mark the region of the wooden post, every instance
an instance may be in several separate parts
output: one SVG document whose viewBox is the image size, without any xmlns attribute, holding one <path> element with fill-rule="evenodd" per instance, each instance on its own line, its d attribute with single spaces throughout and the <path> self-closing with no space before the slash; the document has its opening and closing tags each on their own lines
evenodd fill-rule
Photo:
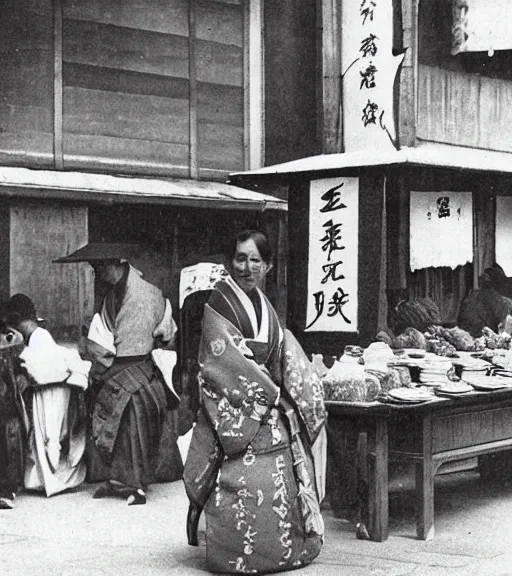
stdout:
<svg viewBox="0 0 512 576">
<path fill-rule="evenodd" d="M 434 536 L 434 467 L 432 457 L 432 413 L 430 412 L 422 418 L 422 457 L 420 461 L 416 463 L 416 515 L 417 535 L 420 540 L 431 540 Z"/>
<path fill-rule="evenodd" d="M 62 66 L 62 0 L 53 0 L 53 24 L 54 46 L 54 144 L 54 163 L 56 169 L 61 170 L 64 168 L 63 157 L 63 89 Z"/>
<path fill-rule="evenodd" d="M 416 141 L 417 115 L 418 47 L 418 0 L 401 0 L 402 10 L 403 32 L 403 44 L 406 51 L 402 67 L 400 79 L 399 111 L 398 132 L 398 141 L 400 146 L 414 146 Z"/>
<path fill-rule="evenodd" d="M 322 18 L 322 68 L 323 72 L 322 83 L 322 94 L 323 108 L 321 112 L 322 122 L 322 140 L 324 153 L 337 153 L 343 151 L 342 134 L 342 115 L 341 56 L 341 0 L 319 0 Z"/>
<path fill-rule="evenodd" d="M 248 1 L 243 7 L 243 83 L 244 105 L 244 117 L 243 152 L 244 170 L 250 170 L 250 145 L 251 141 L 250 134 L 251 123 L 250 106 L 250 24 L 250 9 Z"/>
<path fill-rule="evenodd" d="M 372 427 L 370 434 L 370 443 L 374 448 L 374 456 L 370 459 L 369 484 L 369 526 L 370 538 L 374 541 L 381 542 L 387 540 L 388 534 L 388 429 L 386 416 L 377 416 Z"/>
</svg>

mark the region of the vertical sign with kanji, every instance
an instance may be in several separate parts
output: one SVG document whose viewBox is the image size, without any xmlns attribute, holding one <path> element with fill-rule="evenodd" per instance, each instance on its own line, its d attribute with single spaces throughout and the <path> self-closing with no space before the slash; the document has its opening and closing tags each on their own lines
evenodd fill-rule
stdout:
<svg viewBox="0 0 512 576">
<path fill-rule="evenodd" d="M 342 54 L 343 124 L 344 148 L 346 152 L 362 150 L 392 150 L 396 148 L 396 134 L 393 101 L 393 88 L 397 70 L 405 55 L 393 56 L 393 7 L 392 0 L 344 0 L 342 7 Z"/>
<path fill-rule="evenodd" d="M 358 328 L 357 319 L 358 303 L 358 207 L 359 179 L 355 177 L 339 177 L 311 181 L 310 186 L 309 231 L 309 253 L 307 310 L 305 331 L 348 332 L 356 332 Z"/>
</svg>

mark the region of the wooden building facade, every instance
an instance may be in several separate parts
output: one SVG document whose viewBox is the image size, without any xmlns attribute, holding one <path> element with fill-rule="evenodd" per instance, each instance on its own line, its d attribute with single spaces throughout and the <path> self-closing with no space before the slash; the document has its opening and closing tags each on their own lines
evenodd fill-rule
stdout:
<svg viewBox="0 0 512 576">
<path fill-rule="evenodd" d="M 19 291 L 29 295 L 58 338 L 75 339 L 85 318 L 94 310 L 94 281 L 88 265 L 56 265 L 51 261 L 91 241 L 137 242 L 144 247 L 143 261 L 136 263 L 148 279 L 158 285 L 177 307 L 179 274 L 182 267 L 224 252 L 232 234 L 246 227 L 259 227 L 268 233 L 278 260 L 269 282 L 269 291 L 283 317 L 286 309 L 286 203 L 281 189 L 275 191 L 282 199 L 255 194 L 224 184 L 230 172 L 251 169 L 320 152 L 316 100 L 316 33 L 316 0 L 275 2 L 253 0 L 5 0 L 0 8 L 0 217 L 2 223 L 0 249 L 0 299 Z"/>
<path fill-rule="evenodd" d="M 485 49 L 453 50 L 461 15 L 473 15 L 479 0 L 362 0 L 320 0 L 318 6 L 321 79 L 318 88 L 320 114 L 319 121 L 322 154 L 259 169 L 231 174 L 231 183 L 259 190 L 288 189 L 290 231 L 289 236 L 289 327 L 300 336 L 307 351 L 339 355 L 346 343 L 367 345 L 381 329 L 389 329 L 391 311 L 400 299 L 425 295 L 437 302 L 443 324 L 455 325 L 462 299 L 477 283 L 482 271 L 496 262 L 510 272 L 512 261 L 503 247 L 508 245 L 506 220 L 496 206 L 505 206 L 512 193 L 511 49 L 507 49 L 507 39 L 492 38 L 493 26 L 484 32 L 492 39 Z M 445 245 L 447 249 L 462 241 L 469 256 L 452 267 L 433 260 L 418 268 L 412 261 L 417 230 L 411 224 L 420 192 L 458 203 L 469 197 L 467 212 L 472 221 L 470 236 L 460 240 L 455 233 Z M 340 233 L 337 237 L 340 261 L 350 245 L 357 245 L 357 260 L 350 278 L 341 270 L 321 279 L 331 290 L 324 293 L 314 281 L 311 263 L 321 252 L 315 253 L 311 246 L 333 235 L 334 225 Z M 357 190 L 357 209 L 352 213 L 358 227 L 326 216 L 320 224 L 326 235 L 318 236 L 318 225 L 312 219 L 311 204 L 323 189 L 324 200 L 342 186 Z M 348 285 L 357 302 L 352 317 L 317 330 L 311 328 L 312 310 L 333 316 L 340 299 L 327 301 L 337 288 L 348 293 Z M 440 252 L 440 239 L 433 235 L 425 241 L 425 251 Z M 337 201 L 344 202 L 342 192 Z"/>
</svg>

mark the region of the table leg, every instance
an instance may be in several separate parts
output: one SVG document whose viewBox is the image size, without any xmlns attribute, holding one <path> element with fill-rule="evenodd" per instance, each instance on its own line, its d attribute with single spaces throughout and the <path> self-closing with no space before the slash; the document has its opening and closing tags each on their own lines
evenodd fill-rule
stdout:
<svg viewBox="0 0 512 576">
<path fill-rule="evenodd" d="M 432 426 L 431 417 L 427 417 L 423 419 L 423 449 L 422 460 L 416 463 L 416 518 L 417 538 L 423 540 L 432 540 L 434 536 L 434 467 L 432 459 Z"/>
<path fill-rule="evenodd" d="M 374 449 L 374 456 L 370 458 L 369 475 L 369 530 L 370 538 L 374 541 L 381 542 L 387 540 L 388 536 L 388 434 L 387 419 L 384 417 L 377 417 L 375 421 L 375 426 L 371 429 L 369 437 L 370 444 Z"/>
</svg>

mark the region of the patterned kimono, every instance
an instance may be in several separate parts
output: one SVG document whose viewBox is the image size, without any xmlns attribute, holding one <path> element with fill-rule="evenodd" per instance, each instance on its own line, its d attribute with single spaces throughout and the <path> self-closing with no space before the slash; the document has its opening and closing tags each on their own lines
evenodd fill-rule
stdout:
<svg viewBox="0 0 512 576">
<path fill-rule="evenodd" d="M 311 447 L 323 429 L 325 418 L 322 389 L 318 378 L 302 349 L 290 332 L 281 330 L 276 313 L 261 291 L 256 292 L 257 306 L 261 308 L 261 320 L 259 326 L 254 305 L 230 278 L 218 283 L 205 309 L 199 358 L 202 405 L 194 431 L 184 473 L 184 481 L 191 505 L 205 509 L 207 558 L 209 569 L 216 572 L 253 573 L 283 571 L 309 564 L 320 552 L 323 541 L 323 526 L 315 484 L 315 473 Z"/>
</svg>

